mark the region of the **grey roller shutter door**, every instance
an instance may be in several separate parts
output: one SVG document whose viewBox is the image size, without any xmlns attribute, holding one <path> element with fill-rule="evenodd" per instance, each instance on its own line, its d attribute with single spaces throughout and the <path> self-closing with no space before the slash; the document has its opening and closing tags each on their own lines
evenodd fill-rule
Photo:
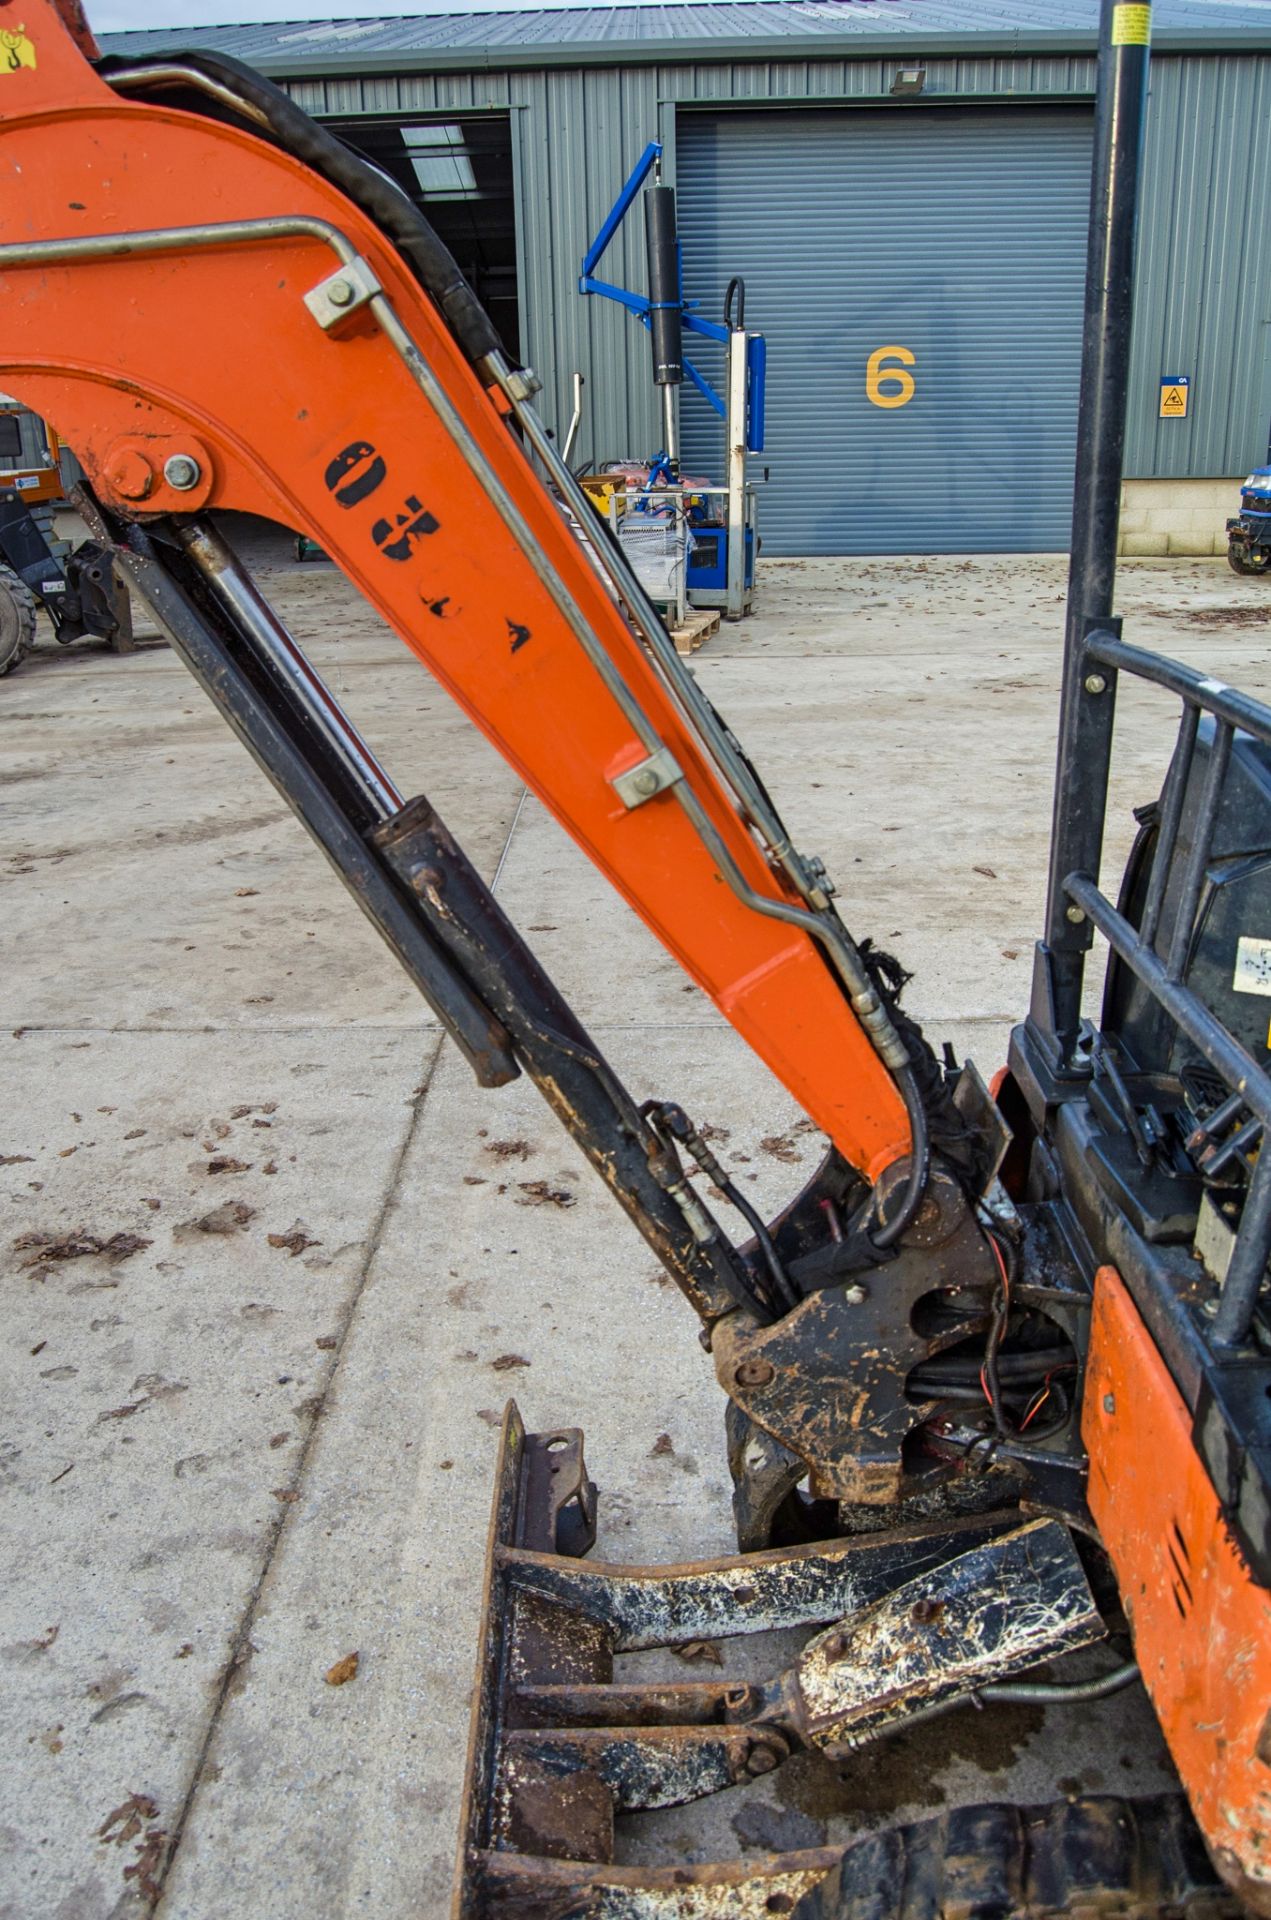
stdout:
<svg viewBox="0 0 1271 1920">
<path fill-rule="evenodd" d="M 781 554 L 1043 551 L 1067 548 L 1070 526 L 1091 145 L 1091 116 L 1081 108 L 897 108 L 680 114 L 677 129 L 677 185 L 687 293 L 717 318 L 730 276 L 746 279 L 747 324 L 768 338 L 767 448 L 754 467 L 770 471 L 761 495 L 761 530 L 767 552 Z M 723 425 L 686 386 L 681 409 L 685 470 L 722 477 Z M 910 357 L 883 356 L 869 396 L 871 357 L 891 347 Z M 699 363 L 714 378 L 721 355 L 705 345 Z"/>
</svg>

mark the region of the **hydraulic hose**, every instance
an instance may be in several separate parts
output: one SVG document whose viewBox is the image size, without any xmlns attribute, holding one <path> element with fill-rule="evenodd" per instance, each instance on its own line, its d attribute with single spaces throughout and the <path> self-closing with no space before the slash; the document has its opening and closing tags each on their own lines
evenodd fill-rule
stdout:
<svg viewBox="0 0 1271 1920">
<path fill-rule="evenodd" d="M 1055 1346 L 1014 1352 L 998 1357 L 998 1373 L 1006 1384 L 1031 1384 L 1045 1378 L 1047 1374 L 1063 1367 L 1076 1365 L 1072 1348 Z M 969 1356 L 961 1357 L 941 1356 L 923 1362 L 911 1378 L 936 1387 L 977 1383 L 983 1358 Z"/>
<path fill-rule="evenodd" d="M 915 1073 L 908 1065 L 896 1073 L 896 1083 L 904 1101 L 910 1124 L 912 1140 L 908 1177 L 900 1205 L 895 1215 L 869 1236 L 873 1245 L 880 1249 L 891 1247 L 912 1223 L 922 1202 L 930 1170 L 930 1143 L 927 1116 Z"/>
<path fill-rule="evenodd" d="M 722 1182 L 716 1181 L 727 1200 L 742 1216 L 750 1227 L 761 1251 L 778 1300 L 788 1311 L 798 1305 L 801 1297 L 787 1274 L 768 1229 L 761 1216 L 731 1179 L 726 1177 Z"/>
<path fill-rule="evenodd" d="M 673 1102 L 649 1101 L 640 1108 L 641 1114 L 659 1135 L 667 1134 L 684 1148 L 751 1228 L 764 1260 L 772 1290 L 772 1304 L 777 1316 L 799 1305 L 801 1296 L 788 1274 L 769 1231 L 762 1218 L 731 1179 L 707 1143 L 681 1107 Z"/>
</svg>

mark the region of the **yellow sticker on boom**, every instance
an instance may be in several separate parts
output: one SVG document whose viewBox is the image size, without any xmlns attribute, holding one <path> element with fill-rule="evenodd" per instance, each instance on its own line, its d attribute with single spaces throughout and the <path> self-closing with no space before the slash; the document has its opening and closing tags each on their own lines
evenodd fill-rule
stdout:
<svg viewBox="0 0 1271 1920">
<path fill-rule="evenodd" d="M 1124 3 L 1114 6 L 1111 41 L 1113 45 L 1148 45 L 1150 41 L 1151 15 L 1151 5 L 1143 3 Z"/>
<path fill-rule="evenodd" d="M 34 44 L 26 34 L 24 26 L 20 24 L 14 29 L 0 30 L 0 74 L 18 71 L 23 68 L 35 68 L 37 63 Z"/>
</svg>

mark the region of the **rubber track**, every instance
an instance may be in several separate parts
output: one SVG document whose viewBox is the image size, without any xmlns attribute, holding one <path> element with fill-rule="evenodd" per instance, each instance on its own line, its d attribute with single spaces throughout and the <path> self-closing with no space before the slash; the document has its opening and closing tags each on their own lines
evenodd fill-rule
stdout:
<svg viewBox="0 0 1271 1920">
<path fill-rule="evenodd" d="M 1140 1916 L 1187 1915 L 1189 1920 L 1226 1920 L 1244 1913 L 1234 1895 L 1218 1880 L 1183 1795 L 1140 1798 L 1091 1797 L 1034 1807 L 992 1805 L 961 1808 L 932 1820 L 886 1831 L 850 1846 L 842 1861 L 838 1899 L 826 1903 L 826 1920 L 1007 1920 L 1007 1916 Z"/>
</svg>

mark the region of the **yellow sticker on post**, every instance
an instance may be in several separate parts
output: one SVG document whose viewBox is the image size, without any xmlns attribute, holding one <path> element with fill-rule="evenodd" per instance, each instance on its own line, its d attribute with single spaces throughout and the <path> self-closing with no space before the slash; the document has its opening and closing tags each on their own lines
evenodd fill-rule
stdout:
<svg viewBox="0 0 1271 1920">
<path fill-rule="evenodd" d="M 1150 41 L 1151 15 L 1151 5 L 1147 3 L 1127 3 L 1123 0 L 1113 8 L 1111 45 L 1148 45 Z"/>
</svg>

